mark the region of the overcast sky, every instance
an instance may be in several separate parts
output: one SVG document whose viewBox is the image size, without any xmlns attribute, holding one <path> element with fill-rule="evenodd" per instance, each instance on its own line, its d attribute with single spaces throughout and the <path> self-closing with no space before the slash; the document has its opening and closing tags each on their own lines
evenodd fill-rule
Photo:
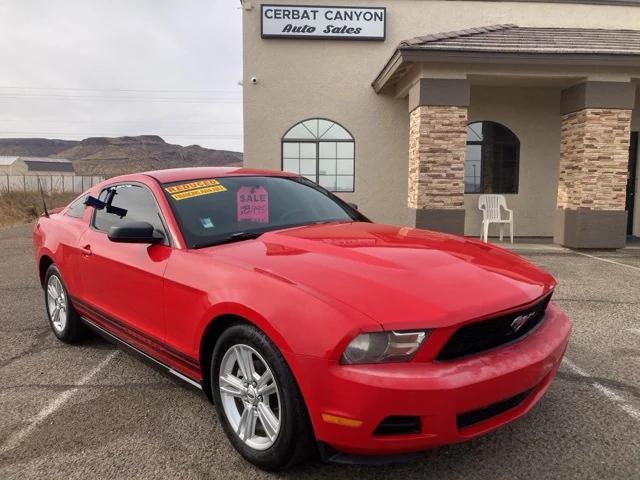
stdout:
<svg viewBox="0 0 640 480">
<path fill-rule="evenodd" d="M 167 142 L 185 145 L 196 144 L 208 147 L 242 151 L 242 145 L 241 60 L 241 11 L 237 0 L 0 0 L 0 66 L 0 137 L 36 137 L 80 139 L 90 136 L 110 136 L 152 134 L 161 135 Z"/>
</svg>

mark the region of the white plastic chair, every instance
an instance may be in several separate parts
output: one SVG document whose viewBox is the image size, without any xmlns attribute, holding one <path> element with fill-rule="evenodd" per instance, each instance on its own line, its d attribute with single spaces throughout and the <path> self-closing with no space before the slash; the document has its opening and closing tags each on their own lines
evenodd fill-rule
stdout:
<svg viewBox="0 0 640 480">
<path fill-rule="evenodd" d="M 490 223 L 497 223 L 500 227 L 500 241 L 503 241 L 503 234 L 504 224 L 509 224 L 510 230 L 510 240 L 513 244 L 513 211 L 507 208 L 506 200 L 503 195 L 489 194 L 479 195 L 479 208 L 483 213 L 482 225 L 480 239 L 486 243 L 488 240 L 488 232 Z M 507 213 L 507 219 L 502 218 L 502 209 Z"/>
</svg>

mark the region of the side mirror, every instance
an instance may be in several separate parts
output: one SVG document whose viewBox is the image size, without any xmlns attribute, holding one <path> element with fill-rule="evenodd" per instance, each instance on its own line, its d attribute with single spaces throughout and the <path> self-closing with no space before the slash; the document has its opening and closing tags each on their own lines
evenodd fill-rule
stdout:
<svg viewBox="0 0 640 480">
<path fill-rule="evenodd" d="M 354 203 L 350 202 L 347 202 L 348 205 L 355 210 L 358 210 L 358 205 Z"/>
<path fill-rule="evenodd" d="M 156 233 L 154 228 L 149 222 L 134 221 L 130 222 L 125 222 L 119 225 L 112 226 L 107 234 L 110 241 L 118 243 L 129 243 L 152 244 L 157 244 L 162 242 L 165 238 L 160 234 Z"/>
</svg>

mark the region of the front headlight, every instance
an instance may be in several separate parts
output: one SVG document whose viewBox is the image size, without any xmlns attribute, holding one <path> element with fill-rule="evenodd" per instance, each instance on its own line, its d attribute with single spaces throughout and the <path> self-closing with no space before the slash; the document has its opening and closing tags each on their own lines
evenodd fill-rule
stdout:
<svg viewBox="0 0 640 480">
<path fill-rule="evenodd" d="M 373 363 L 396 362 L 405 362 L 411 360 L 420 346 L 428 335 L 428 330 L 421 330 L 417 331 L 394 331 L 363 333 L 358 335 L 349 343 L 342 356 L 340 362 L 343 364 L 358 364 Z"/>
</svg>

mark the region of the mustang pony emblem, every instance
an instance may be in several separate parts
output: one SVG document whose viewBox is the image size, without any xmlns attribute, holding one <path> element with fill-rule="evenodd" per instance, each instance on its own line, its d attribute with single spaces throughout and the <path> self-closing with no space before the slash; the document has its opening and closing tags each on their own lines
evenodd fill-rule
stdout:
<svg viewBox="0 0 640 480">
<path fill-rule="evenodd" d="M 520 315 L 515 318 L 510 325 L 514 332 L 518 331 L 526 324 L 529 319 L 533 317 L 536 313 L 537 312 L 530 312 L 532 313 L 524 314 Z"/>
</svg>

